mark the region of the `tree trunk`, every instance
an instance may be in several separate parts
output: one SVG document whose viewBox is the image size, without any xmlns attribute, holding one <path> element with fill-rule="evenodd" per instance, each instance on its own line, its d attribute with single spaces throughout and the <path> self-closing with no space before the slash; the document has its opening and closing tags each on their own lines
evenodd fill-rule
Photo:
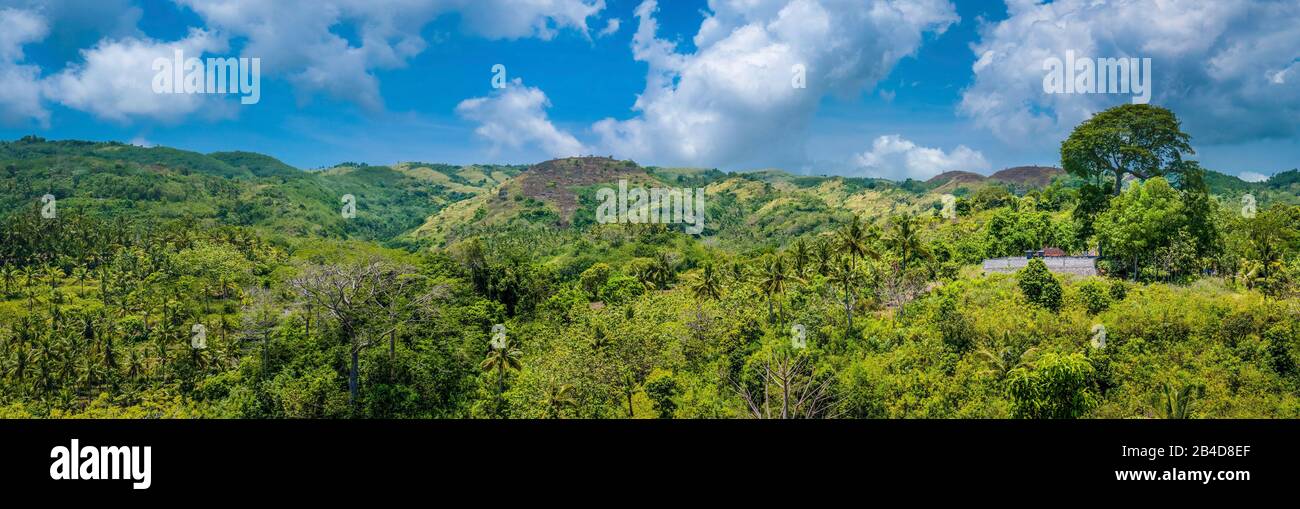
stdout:
<svg viewBox="0 0 1300 509">
<path fill-rule="evenodd" d="M 845 291 L 845 303 L 847 323 L 849 331 L 850 333 L 853 329 L 852 314 L 852 305 L 850 297 L 850 292 L 848 287 L 846 284 Z"/>
<path fill-rule="evenodd" d="M 770 408 L 770 381 L 771 373 L 770 363 L 764 366 L 765 371 L 765 377 L 763 383 L 764 388 L 763 409 L 763 419 L 770 419 L 771 415 Z"/>
<path fill-rule="evenodd" d="M 1123 177 L 1123 173 L 1119 172 L 1116 172 L 1116 178 L 1114 191 L 1114 195 L 1117 196 L 1121 194 L 1123 189 L 1122 187 Z"/>
<path fill-rule="evenodd" d="M 358 350 L 354 347 L 351 351 L 351 366 L 349 376 L 349 388 L 350 402 L 354 410 L 355 410 L 358 397 Z"/>
<path fill-rule="evenodd" d="M 789 408 L 789 389 L 788 387 L 789 383 L 788 379 L 783 382 L 782 387 L 782 413 L 781 415 L 782 419 L 789 419 L 789 414 L 788 410 Z"/>
</svg>

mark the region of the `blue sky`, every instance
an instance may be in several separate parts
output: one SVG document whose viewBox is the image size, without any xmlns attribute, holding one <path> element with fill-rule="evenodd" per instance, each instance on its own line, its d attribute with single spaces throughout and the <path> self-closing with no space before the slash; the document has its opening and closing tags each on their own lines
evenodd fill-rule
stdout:
<svg viewBox="0 0 1300 509">
<path fill-rule="evenodd" d="M 551 0 L 524 5 L 508 0 L 359 1 L 109 0 L 99 2 L 0 0 L 0 79 L 0 139 L 33 134 L 59 139 L 117 140 L 202 151 L 245 150 L 266 153 L 304 169 L 357 160 L 381 165 L 400 161 L 530 163 L 557 156 L 591 153 L 638 160 L 642 164 L 714 167 L 732 170 L 777 167 L 794 172 L 925 178 L 946 170 L 991 171 L 1023 164 L 1055 165 L 1060 139 L 1090 113 L 1130 100 L 1128 95 L 1046 95 L 1042 89 L 1042 58 L 1070 51 L 1097 57 L 1147 57 L 1153 60 L 1153 102 L 1179 114 L 1205 166 L 1253 179 L 1300 166 L 1300 34 L 1297 2 L 1226 2 L 1169 6 L 1141 0 L 1099 3 L 1090 1 L 800 0 L 713 1 Z M 261 100 L 241 106 L 236 96 L 164 96 L 150 91 L 151 60 L 178 47 L 192 50 L 185 56 L 262 58 Z M 806 88 L 790 87 L 791 64 L 805 65 Z M 506 66 L 507 87 L 492 88 L 494 64 Z"/>
</svg>

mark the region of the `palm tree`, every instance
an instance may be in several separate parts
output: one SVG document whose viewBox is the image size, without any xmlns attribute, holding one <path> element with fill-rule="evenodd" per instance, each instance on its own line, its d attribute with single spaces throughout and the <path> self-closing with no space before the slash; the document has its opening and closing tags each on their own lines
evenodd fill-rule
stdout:
<svg viewBox="0 0 1300 509">
<path fill-rule="evenodd" d="M 20 396 L 26 395 L 26 389 L 25 380 L 28 366 L 31 362 L 31 354 L 27 348 L 20 347 L 15 352 L 15 357 L 13 367 L 9 369 L 13 376 Z"/>
<path fill-rule="evenodd" d="M 72 271 L 72 276 L 78 280 L 78 289 L 84 287 L 86 279 L 89 273 L 88 268 L 82 264 L 77 264 Z M 78 294 L 83 293 L 79 289 Z"/>
<path fill-rule="evenodd" d="M 862 279 L 860 274 L 853 265 L 851 261 L 841 256 L 832 267 L 830 278 L 832 283 L 840 286 L 844 291 L 844 304 L 845 308 L 847 329 L 853 331 L 852 313 L 852 309 L 855 298 L 853 291 L 860 283 Z"/>
<path fill-rule="evenodd" d="M 1190 407 L 1195 396 L 1193 392 L 1197 386 L 1189 384 L 1177 389 L 1169 381 L 1161 385 L 1161 393 L 1155 397 L 1155 402 L 1160 415 L 1166 419 L 1187 419 L 1191 417 Z"/>
<path fill-rule="evenodd" d="M 656 257 L 653 264 L 647 269 L 652 281 L 661 289 L 667 289 L 676 277 L 675 262 L 670 254 L 666 252 L 660 252 Z"/>
<path fill-rule="evenodd" d="M 138 381 L 143 371 L 143 367 L 135 349 L 131 349 L 128 356 L 127 371 L 126 376 L 133 382 Z"/>
<path fill-rule="evenodd" d="M 602 326 L 596 325 L 594 329 L 593 336 L 589 342 L 591 347 L 598 352 L 603 350 L 609 346 L 610 342 Z"/>
<path fill-rule="evenodd" d="M 647 290 L 652 290 L 657 287 L 655 270 L 653 265 L 639 265 L 632 268 L 632 276 L 636 278 L 641 285 Z"/>
<path fill-rule="evenodd" d="M 900 255 L 902 263 L 901 270 L 905 271 L 910 260 L 918 256 L 929 257 L 930 253 L 926 248 L 920 234 L 920 225 L 913 215 L 901 214 L 893 217 L 891 221 L 891 230 L 884 240 L 886 246 Z"/>
<path fill-rule="evenodd" d="M 99 280 L 100 294 L 100 298 L 105 304 L 109 304 L 109 297 L 107 291 L 109 268 L 108 263 L 101 263 L 98 267 L 99 271 L 98 282 Z"/>
<path fill-rule="evenodd" d="M 733 285 L 739 286 L 747 281 L 748 277 L 747 270 L 744 264 L 738 261 L 733 261 L 728 268 L 728 276 L 731 280 Z"/>
<path fill-rule="evenodd" d="M 696 298 L 700 300 L 708 299 L 717 300 L 721 298 L 721 282 L 713 263 L 709 262 L 704 264 L 700 278 L 693 287 L 692 290 Z"/>
<path fill-rule="evenodd" d="M 3 280 L 4 288 L 4 295 L 8 296 L 11 292 L 12 286 L 14 282 L 17 271 L 16 267 L 11 263 L 6 260 L 5 264 L 0 264 L 0 276 Z"/>
<path fill-rule="evenodd" d="M 790 275 L 782 257 L 775 254 L 765 265 L 764 272 L 760 275 L 759 286 L 767 299 L 769 310 L 769 320 L 772 316 L 772 303 L 774 295 L 779 299 L 785 291 L 789 281 L 798 280 L 797 276 Z M 781 314 L 783 317 L 783 308 L 778 299 L 778 306 L 781 306 Z"/>
<path fill-rule="evenodd" d="M 504 392 L 504 379 L 505 375 L 508 370 L 519 370 L 522 366 L 521 362 L 522 352 L 513 346 L 513 344 L 507 339 L 502 348 L 491 348 L 485 360 L 481 363 L 480 368 L 486 372 L 496 371 L 498 378 L 498 386 L 499 392 Z"/>
<path fill-rule="evenodd" d="M 32 289 L 33 283 L 36 278 L 37 273 L 30 265 L 22 267 L 21 273 L 23 284 L 23 290 L 28 298 L 28 308 L 29 312 L 34 311 L 34 301 L 35 295 Z"/>
<path fill-rule="evenodd" d="M 867 227 L 863 225 L 859 216 L 854 215 L 850 223 L 845 225 L 836 233 L 840 250 L 849 256 L 851 264 L 855 270 L 857 259 L 869 256 L 875 258 L 879 256 L 872 247 L 873 235 Z"/>
<path fill-rule="evenodd" d="M 51 265 L 44 267 L 43 272 L 48 281 L 50 290 L 50 304 L 51 306 L 60 301 L 56 294 L 57 294 L 57 283 L 64 275 L 63 270 L 54 265 Z"/>
<path fill-rule="evenodd" d="M 986 363 L 987 367 L 982 373 L 995 375 L 999 379 L 1005 378 L 1013 369 L 1020 367 L 1033 367 L 1038 353 L 1037 347 L 1024 347 L 1014 340 L 1010 331 L 1005 331 L 1001 342 L 1002 346 L 993 345 L 986 343 L 979 346 L 976 352 Z"/>
<path fill-rule="evenodd" d="M 793 263 L 793 267 L 796 275 L 802 275 L 806 267 L 812 256 L 811 250 L 806 240 L 802 238 L 798 238 L 793 244 L 791 250 L 791 260 Z"/>
<path fill-rule="evenodd" d="M 576 407 L 576 400 L 573 395 L 572 385 L 564 384 L 548 386 L 544 392 L 544 404 L 547 410 L 547 417 L 553 419 L 561 418 L 562 413 L 564 409 Z"/>
<path fill-rule="evenodd" d="M 828 239 L 824 238 L 815 244 L 813 252 L 817 265 L 818 274 L 825 276 L 829 274 L 834 264 L 835 259 L 834 244 Z"/>
</svg>

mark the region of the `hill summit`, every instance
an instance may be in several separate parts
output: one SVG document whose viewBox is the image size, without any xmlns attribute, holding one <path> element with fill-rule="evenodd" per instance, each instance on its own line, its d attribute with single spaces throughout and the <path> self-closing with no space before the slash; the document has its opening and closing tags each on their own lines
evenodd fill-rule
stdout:
<svg viewBox="0 0 1300 509">
<path fill-rule="evenodd" d="M 563 224 L 570 222 L 578 206 L 578 195 L 573 188 L 616 182 L 621 179 L 645 178 L 649 175 L 633 161 L 622 161 L 607 157 L 573 157 L 546 161 L 527 168 L 517 180 L 523 196 L 551 205 L 558 210 Z"/>
<path fill-rule="evenodd" d="M 1045 187 L 1056 177 L 1066 174 L 1061 168 L 1041 166 L 1019 166 L 1004 169 L 987 176 L 965 171 L 948 171 L 931 178 L 925 182 L 937 188 L 945 186 L 955 187 L 985 183 L 1003 183 L 1025 188 Z"/>
<path fill-rule="evenodd" d="M 1020 166 L 1005 169 L 997 172 L 990 176 L 989 179 L 996 181 L 1028 187 L 1042 187 L 1048 185 L 1056 177 L 1065 174 L 1064 170 L 1056 167 L 1034 166 Z"/>
</svg>

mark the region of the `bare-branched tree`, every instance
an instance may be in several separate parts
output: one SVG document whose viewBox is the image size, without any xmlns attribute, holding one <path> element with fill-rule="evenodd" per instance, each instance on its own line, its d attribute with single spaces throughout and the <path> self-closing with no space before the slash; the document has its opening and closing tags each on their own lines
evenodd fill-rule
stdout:
<svg viewBox="0 0 1300 509">
<path fill-rule="evenodd" d="M 380 259 L 372 259 L 361 263 L 316 265 L 307 267 L 299 277 L 291 281 L 291 286 L 306 303 L 321 311 L 336 326 L 341 340 L 348 348 L 350 367 L 348 380 L 350 400 L 355 407 L 358 396 L 359 354 L 387 336 L 394 341 L 392 334 L 404 323 L 420 321 L 427 316 L 433 302 L 443 290 L 429 291 L 426 282 L 413 268 L 390 263 Z"/>
<path fill-rule="evenodd" d="M 760 419 L 835 418 L 837 414 L 834 404 L 832 385 L 834 378 L 830 376 L 817 377 L 809 363 L 809 356 L 800 353 L 780 352 L 771 354 L 761 366 L 758 374 L 761 391 L 753 390 L 743 381 L 731 380 L 733 388 L 746 404 L 750 417 Z"/>
</svg>

